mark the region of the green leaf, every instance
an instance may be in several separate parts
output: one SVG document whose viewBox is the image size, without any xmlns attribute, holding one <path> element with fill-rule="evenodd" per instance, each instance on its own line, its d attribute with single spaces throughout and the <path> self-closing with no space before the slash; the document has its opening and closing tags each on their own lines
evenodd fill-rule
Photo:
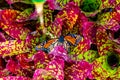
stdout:
<svg viewBox="0 0 120 80">
<path fill-rule="evenodd" d="M 17 16 L 16 21 L 21 22 L 28 20 L 30 15 L 33 11 L 33 9 L 31 8 L 27 8 L 29 9 L 26 9 Z"/>
</svg>

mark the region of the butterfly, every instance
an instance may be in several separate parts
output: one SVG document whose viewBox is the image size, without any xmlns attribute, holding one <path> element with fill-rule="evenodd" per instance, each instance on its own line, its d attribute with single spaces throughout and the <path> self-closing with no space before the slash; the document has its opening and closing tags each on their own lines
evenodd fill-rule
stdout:
<svg viewBox="0 0 120 80">
<path fill-rule="evenodd" d="M 49 53 L 54 47 L 59 45 L 63 45 L 66 50 L 69 51 L 70 51 L 70 46 L 75 46 L 82 40 L 82 36 L 73 34 L 70 34 L 66 36 L 61 36 L 58 38 L 53 39 L 46 41 L 45 41 L 40 44 L 36 46 L 36 50 L 42 50 L 47 53 Z"/>
</svg>

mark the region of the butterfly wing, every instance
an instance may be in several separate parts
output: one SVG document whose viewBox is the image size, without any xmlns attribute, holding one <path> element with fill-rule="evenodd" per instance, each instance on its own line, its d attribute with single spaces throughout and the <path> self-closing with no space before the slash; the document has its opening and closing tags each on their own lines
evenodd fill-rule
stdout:
<svg viewBox="0 0 120 80">
<path fill-rule="evenodd" d="M 69 35 L 64 37 L 65 40 L 69 42 L 73 45 L 77 45 L 82 39 L 82 36 L 73 34 L 69 34 Z"/>
<path fill-rule="evenodd" d="M 50 39 L 52 40 L 48 40 L 46 43 L 46 41 L 36 46 L 36 50 L 42 50 L 48 53 L 49 52 L 54 48 L 54 45 L 56 41 L 56 39 Z"/>
<path fill-rule="evenodd" d="M 49 40 L 44 46 L 44 48 L 48 48 L 55 40 L 56 39 L 51 39 L 53 40 Z"/>
<path fill-rule="evenodd" d="M 70 36 L 66 36 L 63 38 L 74 45 L 76 41 L 76 39 L 74 37 Z"/>
<path fill-rule="evenodd" d="M 82 36 L 73 34 L 70 34 L 64 37 L 64 44 L 63 44 L 66 50 L 69 52 L 73 49 L 73 47 L 77 46 L 80 41 L 82 40 Z"/>
</svg>

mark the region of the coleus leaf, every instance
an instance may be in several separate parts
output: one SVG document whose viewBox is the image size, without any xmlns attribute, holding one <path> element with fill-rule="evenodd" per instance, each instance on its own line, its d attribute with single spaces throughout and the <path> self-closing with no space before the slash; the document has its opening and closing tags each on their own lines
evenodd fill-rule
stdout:
<svg viewBox="0 0 120 80">
<path fill-rule="evenodd" d="M 68 61 L 69 58 L 68 57 L 67 51 L 65 49 L 62 45 L 61 45 L 54 47 L 54 48 L 49 54 L 49 55 L 53 55 L 53 57 L 57 57 L 55 56 L 63 58 L 63 60 Z"/>
<path fill-rule="evenodd" d="M 65 79 L 70 80 L 79 80 L 80 79 L 81 80 L 85 80 L 88 76 L 89 79 L 93 79 L 92 72 L 92 64 L 90 64 L 87 62 L 83 60 L 81 61 L 79 61 L 73 64 L 72 66 L 65 68 Z M 81 67 L 81 65 L 82 65 L 82 66 Z"/>
<path fill-rule="evenodd" d="M 116 5 L 117 3 L 117 1 L 115 0 L 108 0 L 108 3 L 111 5 Z"/>
<path fill-rule="evenodd" d="M 108 36 L 110 40 L 116 43 L 116 46 L 118 44 L 119 46 L 120 42 L 120 29 L 116 30 L 118 31 L 110 30 L 108 30 Z"/>
<path fill-rule="evenodd" d="M 120 20 L 120 12 L 119 14 L 120 8 L 117 13 L 117 11 L 112 14 L 113 19 L 114 19 L 119 22 Z"/>
<path fill-rule="evenodd" d="M 6 68 L 6 62 L 4 58 L 0 57 L 0 70 L 2 70 Z"/>
<path fill-rule="evenodd" d="M 13 23 L 18 15 L 20 14 L 20 12 L 16 10 L 10 9 L 6 9 L 1 11 L 0 12 L 1 19 L 5 24 L 12 23 Z M 14 15 L 13 16 L 13 14 L 14 14 Z"/>
<path fill-rule="evenodd" d="M 27 4 L 23 2 L 16 2 L 12 4 L 11 5 L 11 6 L 14 10 L 23 11 L 26 9 L 30 8 L 34 9 L 36 7 L 32 4 Z"/>
<path fill-rule="evenodd" d="M 23 68 L 21 69 L 26 69 L 30 68 L 29 62 L 28 59 L 28 53 L 21 53 L 23 54 L 18 54 L 16 57 L 18 61 L 18 64 Z"/>
<path fill-rule="evenodd" d="M 111 80 L 116 79 L 120 79 L 120 75 L 119 77 L 120 71 L 120 67 L 118 67 L 116 73 L 115 74 L 110 76 Z"/>
<path fill-rule="evenodd" d="M 17 62 L 11 59 L 9 60 L 8 61 L 6 65 L 6 67 L 10 72 L 15 73 L 21 68 L 19 67 Z"/>
<path fill-rule="evenodd" d="M 0 70 L 0 78 L 4 77 L 9 76 L 10 72 L 9 70 L 5 68 L 6 69 Z"/>
<path fill-rule="evenodd" d="M 9 8 L 10 7 L 8 3 L 7 4 L 6 0 L 1 0 L 0 3 L 0 9 L 3 8 L 4 9 L 5 8 Z"/>
<path fill-rule="evenodd" d="M 31 0 L 6 0 L 8 4 L 12 4 L 16 2 L 21 2 L 29 4 L 33 4 Z"/>
<path fill-rule="evenodd" d="M 57 57 L 55 58 L 51 61 L 49 62 L 47 67 L 45 69 L 51 73 L 54 77 L 55 79 L 60 80 L 64 80 L 64 70 L 63 72 L 64 66 L 64 60 L 62 59 L 63 58 Z"/>
<path fill-rule="evenodd" d="M 116 52 L 120 54 L 120 48 L 118 48 L 114 50 L 116 51 Z"/>
<path fill-rule="evenodd" d="M 42 80 L 46 79 L 50 79 L 53 80 L 51 79 L 55 80 L 53 78 L 55 77 L 48 71 L 44 69 L 36 69 L 33 76 L 33 80 L 40 80 L 38 79 Z"/>
<path fill-rule="evenodd" d="M 28 8 L 26 9 L 19 14 L 16 19 L 17 22 L 23 22 L 29 20 L 31 13 L 32 15 L 33 9 L 32 8 Z"/>
<path fill-rule="evenodd" d="M 104 13 L 99 15 L 98 22 L 99 20 L 100 25 L 102 25 L 102 27 L 106 28 L 104 29 L 109 29 L 115 31 L 117 31 L 119 28 L 119 13 L 116 12 L 118 11 L 114 12 L 116 11 L 113 12 L 109 13 L 111 12 Z"/>
<path fill-rule="evenodd" d="M 5 42 L 6 40 L 4 35 L 0 32 L 0 42 Z"/>
<path fill-rule="evenodd" d="M 36 31 L 37 21 L 39 20 L 26 20 L 28 21 L 24 21 L 24 27 L 27 28 L 31 31 Z"/>
<path fill-rule="evenodd" d="M 82 27 L 83 31 L 82 29 L 82 33 L 84 37 L 85 38 L 89 38 L 90 40 L 93 36 L 92 35 L 92 31 L 94 31 L 94 33 L 97 32 L 93 30 L 93 26 L 94 24 L 95 23 L 86 21 L 82 23 L 81 22 Z"/>
<path fill-rule="evenodd" d="M 37 11 L 36 10 L 32 12 L 29 18 L 31 19 L 29 20 L 36 20 L 38 17 Z M 45 14 L 44 13 L 44 15 L 45 15 Z"/>
<path fill-rule="evenodd" d="M 32 58 L 34 62 L 35 67 L 38 68 L 45 68 L 47 65 L 49 61 L 48 57 L 44 52 L 40 50 L 41 51 L 38 51 L 34 56 L 33 54 Z"/>
<path fill-rule="evenodd" d="M 98 52 L 93 50 L 89 50 L 87 51 L 86 51 L 82 57 L 82 58 L 88 62 L 90 63 L 94 61 L 95 59 L 99 57 Z M 79 56 L 81 60 L 81 55 L 80 53 L 77 57 L 79 58 Z M 85 58 L 83 58 L 83 57 L 84 57 Z"/>
<path fill-rule="evenodd" d="M 32 80 L 30 78 L 21 76 L 6 76 L 8 77 L 4 77 L 0 78 L 2 80 Z"/>
<path fill-rule="evenodd" d="M 28 46 L 30 47 L 31 46 L 33 48 L 37 45 L 35 44 L 39 44 L 40 43 L 40 39 L 41 35 L 40 33 L 36 31 L 34 35 L 34 33 L 32 34 L 28 34 L 28 36 L 27 36 L 25 41 L 27 45 L 28 44 L 31 44 L 31 45 Z"/>
<path fill-rule="evenodd" d="M 24 24 L 22 23 L 17 23 L 15 22 L 16 18 L 20 13 L 19 11 L 8 9 L 5 10 L 2 10 L 0 15 L 1 15 L 2 20 L 0 26 L 2 29 L 3 30 L 9 35 L 14 38 L 18 40 L 18 39 L 23 40 L 25 40 L 27 35 L 27 34 L 31 31 L 23 27 Z"/>
<path fill-rule="evenodd" d="M 101 27 L 97 30 L 96 39 L 98 50 L 98 52 L 100 56 L 106 55 L 106 54 L 110 49 L 110 51 L 114 49 L 115 48 L 115 44 L 110 40 L 109 39 L 105 28 Z"/>
<path fill-rule="evenodd" d="M 15 23 L 11 25 L 6 25 L 4 24 L 2 29 L 9 35 L 15 39 L 16 39 L 19 40 L 17 39 L 21 40 L 25 40 L 27 36 L 30 31 L 29 29 L 23 27 L 23 26 L 24 25 Z"/>
<path fill-rule="evenodd" d="M 17 76 L 21 75 L 19 76 L 24 76 L 28 78 L 32 78 L 31 79 L 33 78 L 34 70 L 35 69 L 29 68 L 27 69 L 20 69 L 19 74 L 18 72 Z"/>
<path fill-rule="evenodd" d="M 6 41 L 7 40 L 15 40 L 15 39 L 8 35 L 4 30 L 0 29 L 0 31 L 4 37 Z"/>
<path fill-rule="evenodd" d="M 33 80 L 40 79 L 40 80 L 49 79 L 54 80 L 55 79 L 60 80 L 64 80 L 64 71 L 63 73 L 64 65 L 64 60 L 62 58 L 58 57 L 55 58 L 49 62 L 45 69 L 37 69 L 34 74 L 33 79 Z"/>
<path fill-rule="evenodd" d="M 50 28 L 50 33 L 51 33 L 56 37 L 54 38 L 58 37 L 56 38 L 60 37 L 62 29 L 63 22 L 62 19 L 58 18 L 56 18 L 52 24 Z"/>
<path fill-rule="evenodd" d="M 61 18 L 64 24 L 64 26 L 62 27 L 64 27 L 68 30 L 70 30 L 74 27 L 72 26 L 76 23 L 80 10 L 79 12 L 79 7 L 73 2 L 68 3 L 57 15 L 56 18 Z"/>
<path fill-rule="evenodd" d="M 49 8 L 49 9 L 54 10 L 54 9 L 58 9 L 59 7 L 56 1 L 54 0 L 47 0 L 47 1 Z"/>
<path fill-rule="evenodd" d="M 102 56 L 98 58 L 94 61 L 93 62 L 92 64 L 93 66 L 92 74 L 95 79 L 103 79 L 104 77 L 104 79 L 115 74 L 117 70 L 117 68 L 113 69 L 110 69 L 112 68 L 108 65 L 107 60 L 107 55 L 103 55 L 105 56 Z"/>
<path fill-rule="evenodd" d="M 49 7 L 47 3 L 45 3 L 43 7 L 43 16 L 45 17 L 43 17 L 45 21 L 44 24 L 45 27 L 47 27 L 53 22 L 52 17 L 52 13 L 53 11 L 49 9 Z M 37 12 L 36 10 L 35 13 L 33 17 L 36 16 Z M 46 14 L 46 12 L 47 12 L 47 13 Z M 31 15 L 31 17 L 32 17 L 32 16 Z"/>
<path fill-rule="evenodd" d="M 29 52 L 30 51 L 30 47 L 29 49 L 28 44 L 27 46 L 25 41 L 15 40 L 11 40 L 4 42 L 0 42 L 0 46 L 1 44 L 0 48 L 0 52 L 1 54 L 0 55 L 4 56 L 8 56 L 9 54 L 9 56 L 16 55 L 22 53 Z"/>
<path fill-rule="evenodd" d="M 75 60 L 77 56 L 81 54 L 83 56 L 85 52 L 89 50 L 91 45 L 90 42 L 91 44 L 91 40 L 87 38 L 83 38 L 79 43 L 70 53 L 72 55 L 74 55 L 73 60 L 75 57 Z"/>
</svg>

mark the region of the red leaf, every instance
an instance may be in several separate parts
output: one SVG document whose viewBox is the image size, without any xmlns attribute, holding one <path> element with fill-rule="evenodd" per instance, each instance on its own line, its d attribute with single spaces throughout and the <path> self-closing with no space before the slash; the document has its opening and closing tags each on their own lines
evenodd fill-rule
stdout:
<svg viewBox="0 0 120 80">
<path fill-rule="evenodd" d="M 10 72 L 15 73 L 16 73 L 16 72 L 19 68 L 18 64 L 16 64 L 18 63 L 11 59 L 9 60 L 8 61 L 8 62 L 6 66 L 6 67 Z"/>
</svg>

